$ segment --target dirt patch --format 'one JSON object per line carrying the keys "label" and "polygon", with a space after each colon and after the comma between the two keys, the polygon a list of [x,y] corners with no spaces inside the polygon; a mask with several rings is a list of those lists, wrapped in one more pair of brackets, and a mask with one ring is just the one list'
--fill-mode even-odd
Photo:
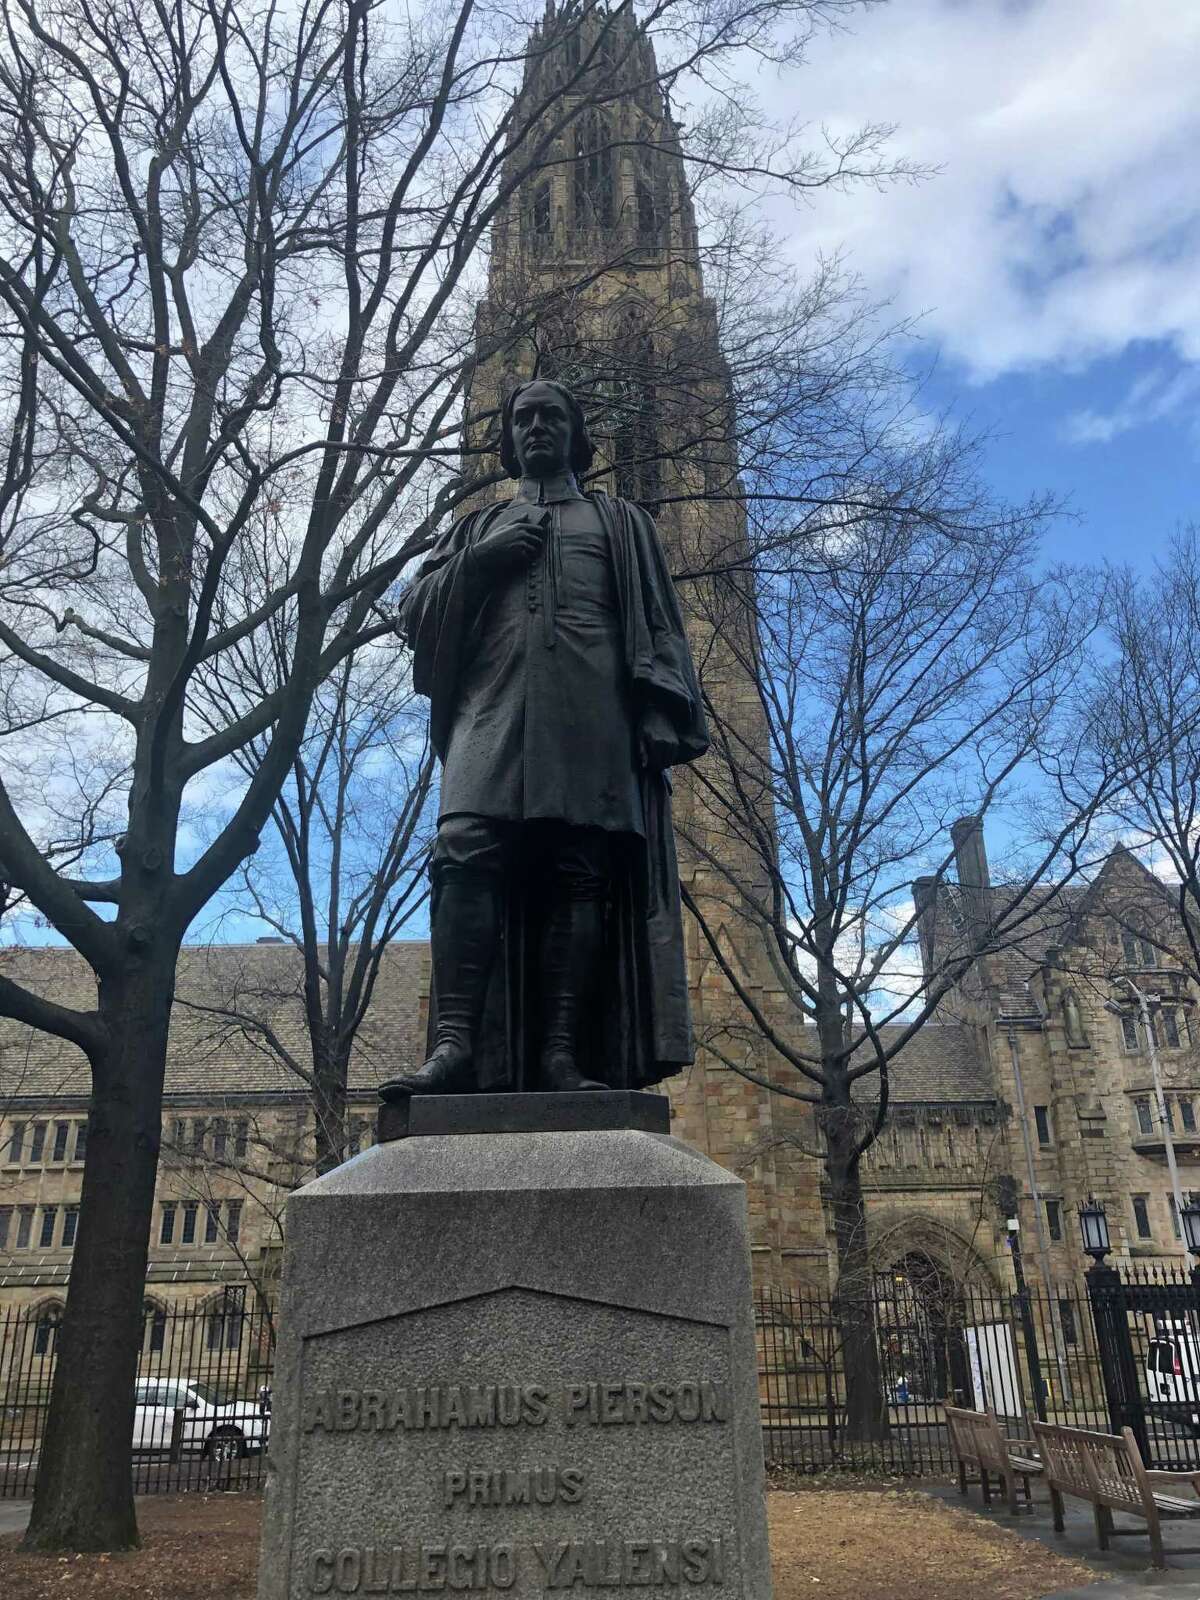
{"label": "dirt patch", "polygon": [[24,1554],[17,1549],[19,1535],[0,1540],[0,1594],[7,1600],[46,1600],[50,1595],[78,1600],[217,1600],[254,1600],[262,1501],[258,1494],[238,1493],[221,1495],[193,1494],[157,1497],[138,1501],[138,1518],[143,1548],[132,1552],[64,1557]]}
{"label": "dirt patch", "polygon": [[[774,1490],[768,1498],[776,1600],[978,1600],[1038,1600],[1047,1593],[1096,1580],[1093,1570],[973,1516],[912,1491],[852,1489]],[[131,1553],[66,1557],[20,1554],[16,1535],[0,1540],[0,1595],[11,1600],[218,1600],[253,1600],[262,1502],[257,1494],[204,1495],[143,1499],[137,1508],[144,1547]]]}
{"label": "dirt patch", "polygon": [[915,1491],[884,1490],[776,1490],[767,1498],[776,1600],[909,1600],[1035,1600],[1054,1591],[1097,1581],[1096,1571],[954,1507],[948,1507]]}

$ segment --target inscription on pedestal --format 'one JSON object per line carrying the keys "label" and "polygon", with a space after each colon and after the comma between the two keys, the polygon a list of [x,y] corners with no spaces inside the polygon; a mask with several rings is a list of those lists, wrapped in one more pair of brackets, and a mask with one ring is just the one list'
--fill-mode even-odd
{"label": "inscription on pedestal", "polygon": [[294,1600],[323,1595],[586,1592],[652,1588],[668,1591],[741,1592],[733,1431],[731,1427],[727,1332],[718,1326],[514,1288],[306,1340],[302,1359],[299,1457],[289,1594]]}

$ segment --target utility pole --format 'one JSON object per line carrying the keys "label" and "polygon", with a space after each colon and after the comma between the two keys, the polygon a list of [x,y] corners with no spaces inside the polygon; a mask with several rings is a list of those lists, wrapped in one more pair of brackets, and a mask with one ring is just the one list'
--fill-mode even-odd
{"label": "utility pole", "polygon": [[[1071,1395],[1069,1371],[1053,1304],[1054,1287],[1031,1133],[1028,1120],[1018,1042],[1016,1031],[1011,1022],[1006,1032],[1010,1051],[1018,1118],[1023,1144],[1027,1179],[1033,1211],[1037,1251],[1053,1340],[1061,1394],[1065,1400]],[[1028,1291],[1024,1284],[1023,1264],[1018,1253],[1014,1258],[1014,1274],[1018,1279],[1022,1306],[1029,1307]],[[1040,1363],[1035,1391],[1041,1386]],[[1039,1409],[1039,1418],[1045,1419]]]}
{"label": "utility pole", "polygon": [[1037,1250],[1044,1284],[1048,1294],[1052,1284],[1047,1238],[1044,1229],[1041,1194],[1037,1178],[1032,1137],[1028,1120],[1018,1042],[1015,1028],[1010,1024],[1006,1032],[1010,1051],[1018,1118],[1022,1135],[1027,1181],[1032,1202]]}
{"label": "utility pole", "polygon": [[1006,1220],[1008,1239],[1017,1291],[1016,1297],[1022,1328],[1028,1370],[1036,1415],[1040,1421],[1047,1421],[1047,1391],[1043,1375],[1035,1321],[1029,1292],[1024,1273],[1019,1216],[1019,1186],[1011,1175],[1005,1174],[996,1180],[997,1197]]}

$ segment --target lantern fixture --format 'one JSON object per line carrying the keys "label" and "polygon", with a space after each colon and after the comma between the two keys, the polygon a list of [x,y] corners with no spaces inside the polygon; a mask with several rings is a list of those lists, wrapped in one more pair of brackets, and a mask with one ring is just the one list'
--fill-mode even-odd
{"label": "lantern fixture", "polygon": [[[1111,1250],[1110,1236],[1105,1209],[1102,1203],[1089,1194],[1088,1199],[1079,1205],[1078,1211],[1084,1251],[1099,1264]],[[1200,1225],[1200,1209],[1198,1209],[1196,1222]]]}
{"label": "lantern fixture", "polygon": [[1200,1257],[1200,1197],[1194,1192],[1190,1192],[1180,1209],[1180,1219],[1185,1243],[1190,1254]]}

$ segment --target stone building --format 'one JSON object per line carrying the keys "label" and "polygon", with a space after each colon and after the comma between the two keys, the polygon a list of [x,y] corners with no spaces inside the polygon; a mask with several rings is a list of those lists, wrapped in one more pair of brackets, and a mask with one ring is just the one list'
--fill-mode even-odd
{"label": "stone building", "polygon": [[[1106,1204],[1118,1263],[1165,1264],[1183,1259],[1165,1153],[1171,1140],[1184,1191],[1200,1184],[1200,1072],[1194,987],[1174,947],[1170,897],[1129,853],[1117,850],[1088,885],[1066,891],[1018,944],[985,959],[980,980],[953,996],[892,1062],[889,1122],[863,1162],[873,1262],[881,1274],[999,1288],[1012,1284],[1003,1179],[1016,1182],[1027,1275],[1070,1284],[1083,1268],[1075,1208],[1091,1194]],[[273,997],[268,1015],[279,1038],[302,1058],[304,1029],[294,986],[299,964],[291,948],[268,944],[187,950],[182,965],[165,1098],[163,1144],[147,1289],[148,1310],[180,1303],[218,1309],[225,1285],[271,1280],[278,1266],[279,1219],[287,1193],[312,1173],[312,1121],[307,1088],[269,1049],[212,1015],[248,993]],[[0,1025],[0,1304],[53,1320],[62,1306],[75,1236],[88,1096],[86,1063],[73,1046],[7,1023]],[[675,1130],[746,1179],[754,1221],[759,1282],[830,1288],[831,1254],[822,1199],[819,1139],[810,1108],[757,1089],[702,1053],[693,1067],[669,1084]],[[415,940],[390,948],[352,1066],[347,1147],[362,1148],[373,1136],[376,1084],[422,1059],[429,974],[428,946]],[[90,974],[72,951],[44,948],[8,952],[8,966],[22,982],[69,1002],[81,1002]],[[960,856],[958,881],[943,889],[939,912],[951,932],[982,856],[977,830]],[[1167,1116],[1157,1110],[1147,1036],[1128,983],[1155,997],[1151,1008]],[[712,969],[697,962],[694,998],[702,1013]]]}
{"label": "stone building", "polygon": [[[872,1251],[881,1272],[907,1265],[1003,1285],[1011,1281],[1003,1184],[1015,1184],[1027,1276],[1035,1282],[1074,1283],[1085,1266],[1076,1211],[1091,1196],[1106,1205],[1116,1265],[1182,1265],[1185,1257],[1167,1158],[1171,1144],[1184,1196],[1200,1179],[1200,1053],[1195,1016],[1197,986],[1188,974],[1183,933],[1168,890],[1125,849],[1115,849],[1090,881],[1066,887],[1046,902],[941,1005],[938,1020],[918,1034],[916,1062],[907,1050],[896,1060],[898,1097],[886,1131],[867,1157]],[[957,880],[924,904],[920,937],[927,969],[972,916],[984,916],[1005,891],[991,885],[982,829],[975,818],[955,826]],[[1157,1055],[1166,1116],[1158,1109],[1153,1070]],[[1138,994],[1146,996],[1145,1024]]]}
{"label": "stone building", "polygon": [[[303,972],[296,951],[274,942],[185,949],[180,967],[165,1086],[161,1152],[146,1290],[149,1339],[156,1311],[181,1304],[221,1316],[226,1285],[270,1284],[278,1269],[281,1213],[288,1193],[313,1174],[313,1123],[308,1087],[253,1028],[238,1025],[232,1012],[267,1022],[280,1045],[302,1063],[308,1046],[299,998]],[[7,1305],[51,1325],[62,1308],[76,1236],[89,1096],[89,1070],[83,1054],[66,1042],[3,1021],[0,1025],[0,1316]],[[378,1082],[419,1064],[430,966],[426,942],[397,942],[385,953],[376,1000],[359,1038],[352,1067],[347,1119],[348,1154],[373,1141]],[[7,950],[6,970],[24,985],[74,1005],[86,1005],[91,972],[73,951],[58,948]]]}

